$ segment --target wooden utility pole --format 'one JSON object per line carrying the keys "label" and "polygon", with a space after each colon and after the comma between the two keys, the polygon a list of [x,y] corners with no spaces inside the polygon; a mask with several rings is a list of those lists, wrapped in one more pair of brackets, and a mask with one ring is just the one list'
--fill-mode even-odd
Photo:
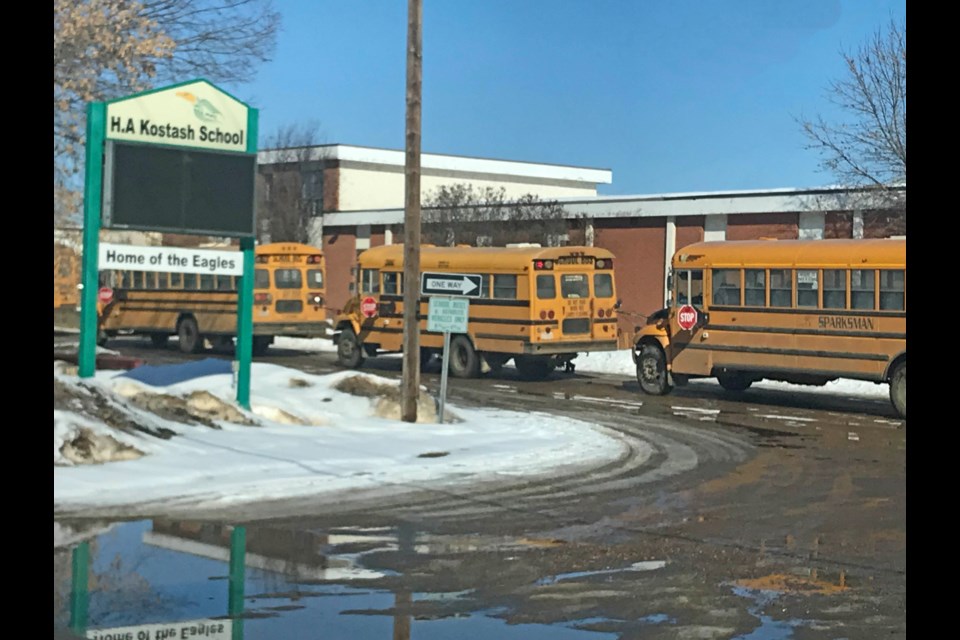
{"label": "wooden utility pole", "polygon": [[403,356],[401,394],[401,416],[403,421],[416,423],[420,381],[419,321],[421,208],[420,203],[420,170],[422,70],[422,0],[408,0],[407,82],[406,87],[406,137],[405,186],[403,312]]}

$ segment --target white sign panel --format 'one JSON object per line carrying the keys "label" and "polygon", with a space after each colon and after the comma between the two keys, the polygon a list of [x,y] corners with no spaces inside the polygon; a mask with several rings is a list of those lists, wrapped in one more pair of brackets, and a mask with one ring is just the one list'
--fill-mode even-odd
{"label": "white sign panel", "polygon": [[421,277],[421,294],[426,296],[433,295],[453,295],[469,297],[481,297],[482,277],[478,274],[432,273],[423,273]]}
{"label": "white sign panel", "polygon": [[248,144],[248,107],[205,81],[198,81],[132,97],[107,104],[106,135],[108,139],[162,144],[220,150],[246,152]]}
{"label": "white sign panel", "polygon": [[99,247],[99,270],[124,270],[211,274],[241,276],[243,271],[243,254],[239,251],[229,251],[149,246],[138,246],[101,243]]}
{"label": "white sign panel", "polygon": [[93,640],[170,640],[191,639],[216,640],[230,640],[232,636],[232,620],[226,619],[221,620],[203,619],[199,620],[170,623],[163,623],[104,629],[86,630],[86,638]]}
{"label": "white sign panel", "polygon": [[469,300],[465,298],[457,298],[445,296],[432,296],[429,302],[427,331],[434,332],[467,333],[469,311]]}

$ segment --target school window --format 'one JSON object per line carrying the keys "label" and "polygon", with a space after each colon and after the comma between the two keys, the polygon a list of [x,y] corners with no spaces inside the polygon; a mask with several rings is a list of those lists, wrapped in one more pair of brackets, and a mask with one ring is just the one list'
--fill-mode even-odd
{"label": "school window", "polygon": [[543,275],[538,275],[536,281],[538,299],[556,299],[556,283],[554,275],[550,274],[545,274]]}
{"label": "school window", "polygon": [[792,306],[792,270],[780,269],[770,269],[770,307],[788,307]]}
{"label": "school window", "polygon": [[744,283],[744,304],[747,306],[756,306],[761,307],[766,306],[766,273],[764,269],[746,269],[744,273],[745,278]]}
{"label": "school window", "polygon": [[823,272],[823,309],[846,309],[846,270],[825,270]]}
{"label": "school window", "polygon": [[561,274],[561,293],[563,298],[570,299],[581,299],[589,297],[589,290],[587,278],[585,274]]}
{"label": "school window", "polygon": [[156,282],[156,272],[144,272],[144,288],[149,289],[156,289],[155,281]]}
{"label": "school window", "polygon": [[276,269],[274,273],[274,284],[277,289],[298,289],[302,288],[302,273],[300,269]]}
{"label": "school window", "polygon": [[383,293],[390,295],[400,295],[402,292],[401,284],[402,280],[402,273],[396,272],[383,272]]}
{"label": "school window", "polygon": [[169,273],[169,285],[171,289],[178,289],[182,287],[182,274],[178,273]]}
{"label": "school window", "polygon": [[380,290],[380,281],[379,270],[375,269],[363,269],[361,272],[361,291],[364,293],[379,294]]}
{"label": "school window", "polygon": [[223,291],[230,291],[234,289],[233,284],[233,277],[225,275],[218,275],[217,278],[217,289]]}
{"label": "school window", "polygon": [[265,269],[256,269],[254,276],[254,289],[269,289],[270,285],[269,271]]}
{"label": "school window", "polygon": [[740,279],[740,270],[736,269],[714,269],[712,272],[713,285],[712,290],[712,303],[715,305],[739,305],[741,300]]}
{"label": "school window", "polygon": [[324,287],[323,271],[319,269],[309,269],[307,272],[307,278],[308,288],[315,289]]}
{"label": "school window", "polygon": [[162,290],[169,289],[168,280],[168,273],[157,273],[157,288]]}
{"label": "school window", "polygon": [[214,276],[211,274],[202,274],[200,277],[200,289],[205,291],[214,290]]}
{"label": "school window", "polygon": [[190,290],[197,290],[197,274],[193,273],[188,273],[183,275],[184,288]]}
{"label": "school window", "polygon": [[851,270],[851,308],[870,310],[875,309],[875,282],[873,270]]}
{"label": "school window", "polygon": [[140,289],[144,288],[144,272],[140,271],[133,271],[132,274],[133,278],[131,287],[136,289]]}
{"label": "school window", "polygon": [[905,271],[901,270],[880,270],[880,309],[885,310],[905,310]]}
{"label": "school window", "polygon": [[811,307],[816,308],[818,305],[818,288],[819,281],[818,277],[819,273],[817,270],[797,270],[797,307]]}
{"label": "school window", "polygon": [[594,274],[594,293],[596,298],[608,298],[613,297],[613,279],[612,274],[606,273],[602,273],[600,274]]}
{"label": "school window", "polygon": [[517,275],[500,275],[498,274],[493,276],[493,297],[496,299],[517,299]]}

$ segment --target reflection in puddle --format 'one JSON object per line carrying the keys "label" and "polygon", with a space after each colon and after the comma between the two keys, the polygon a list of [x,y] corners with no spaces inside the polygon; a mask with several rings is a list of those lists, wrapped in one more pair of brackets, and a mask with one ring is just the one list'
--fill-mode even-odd
{"label": "reflection in puddle", "polygon": [[795,628],[803,626],[810,626],[812,622],[793,619],[782,621],[775,620],[768,616],[761,613],[762,609],[775,601],[779,594],[778,592],[746,588],[741,586],[734,586],[733,591],[736,595],[753,600],[756,605],[748,608],[749,612],[760,620],[760,626],[747,634],[737,636],[731,640],[788,640],[792,637]]}
{"label": "reflection in puddle", "polygon": [[[613,639],[616,635],[574,628],[566,624],[508,624],[503,610],[474,610],[473,589],[450,591],[406,590],[397,573],[365,568],[363,558],[373,552],[417,553],[413,539],[401,529],[337,529],[326,532],[262,525],[237,527],[213,523],[180,522],[157,519],[90,528],[82,542],[77,529],[71,529],[54,552],[55,629],[70,629],[82,637],[104,640],[161,640],[165,638],[191,638],[207,640],[249,640],[263,638],[388,638],[408,640],[411,636],[445,638]],[[387,578],[390,589],[363,586]]]}

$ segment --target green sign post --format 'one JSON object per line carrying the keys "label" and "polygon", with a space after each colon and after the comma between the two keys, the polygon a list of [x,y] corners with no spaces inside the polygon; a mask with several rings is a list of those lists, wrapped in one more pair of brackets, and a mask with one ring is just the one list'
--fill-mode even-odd
{"label": "green sign post", "polygon": [[100,228],[167,232],[198,235],[239,237],[243,266],[237,305],[237,402],[249,409],[253,329],[253,298],[255,207],[254,194],[259,112],[204,80],[199,79],[100,103],[88,104],[84,216],[79,362],[79,377],[92,377],[96,367],[96,344],[99,331],[97,310],[99,237]]}

